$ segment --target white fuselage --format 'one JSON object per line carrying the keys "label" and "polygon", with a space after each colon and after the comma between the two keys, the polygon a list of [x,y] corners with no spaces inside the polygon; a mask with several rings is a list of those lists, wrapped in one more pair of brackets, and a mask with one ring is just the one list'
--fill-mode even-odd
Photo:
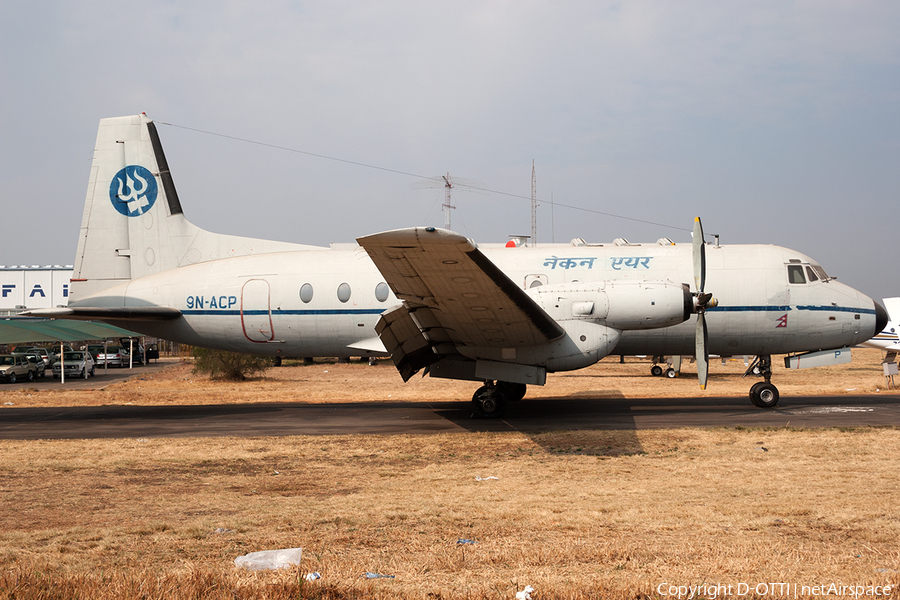
{"label": "white fuselage", "polygon": [[[183,316],[169,321],[116,321],[125,328],[181,343],[245,352],[296,357],[317,356],[340,357],[382,355],[386,353],[374,329],[381,313],[400,302],[385,286],[383,278],[362,248],[350,250],[307,250],[250,255],[207,261],[138,278],[87,297],[79,297],[78,282],[73,282],[71,306],[145,307],[160,306],[179,309]],[[775,354],[852,346],[871,338],[876,318],[872,299],[833,279],[824,279],[819,265],[800,253],[774,245],[706,246],[707,273],[706,290],[715,296],[719,305],[708,310],[709,352],[716,355]],[[634,244],[593,246],[549,245],[532,248],[481,247],[482,252],[514,282],[534,295],[537,287],[579,282],[666,281],[678,284],[692,282],[691,245]],[[623,332],[612,354],[694,354],[695,316],[677,326]],[[790,266],[798,267],[804,276],[789,282]],[[812,282],[807,275],[817,269],[820,275]]]}

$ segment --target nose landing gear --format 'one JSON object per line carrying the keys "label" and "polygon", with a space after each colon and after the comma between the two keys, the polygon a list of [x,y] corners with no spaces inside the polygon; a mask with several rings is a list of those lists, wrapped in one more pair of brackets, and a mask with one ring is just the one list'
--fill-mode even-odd
{"label": "nose landing gear", "polygon": [[744,375],[745,377],[751,374],[764,377],[765,381],[755,383],[751,388],[749,392],[749,396],[752,403],[756,406],[762,408],[773,408],[778,404],[779,398],[779,393],[777,387],[770,382],[772,374],[771,365],[771,355],[758,355],[750,365]]}

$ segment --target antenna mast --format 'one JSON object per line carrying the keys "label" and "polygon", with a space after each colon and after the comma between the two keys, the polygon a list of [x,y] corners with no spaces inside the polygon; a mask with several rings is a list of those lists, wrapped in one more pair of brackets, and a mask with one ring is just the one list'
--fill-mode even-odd
{"label": "antenna mast", "polygon": [[445,199],[443,204],[445,229],[450,230],[451,228],[451,215],[450,210],[456,208],[451,201],[451,190],[453,186],[448,172],[447,174],[441,176],[444,181],[445,195]]}
{"label": "antenna mast", "polygon": [[536,192],[536,173],[533,159],[531,185],[531,243],[533,247],[537,245],[536,239],[537,223],[537,205],[538,207]]}

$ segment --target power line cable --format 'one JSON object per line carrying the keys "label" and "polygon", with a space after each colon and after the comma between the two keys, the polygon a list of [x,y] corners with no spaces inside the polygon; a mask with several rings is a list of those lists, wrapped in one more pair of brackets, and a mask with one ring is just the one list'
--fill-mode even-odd
{"label": "power line cable", "polygon": [[[159,124],[203,134],[284,151],[371,169],[417,178],[430,180],[440,183],[444,182],[440,176],[426,176],[404,171],[326,155],[322,154],[244,138],[161,121],[154,121]],[[549,203],[553,206],[650,225],[682,231],[692,232],[692,229],[611,213],[583,207],[554,202],[551,197]],[[532,197],[471,184],[456,183],[457,187],[531,201]]]}

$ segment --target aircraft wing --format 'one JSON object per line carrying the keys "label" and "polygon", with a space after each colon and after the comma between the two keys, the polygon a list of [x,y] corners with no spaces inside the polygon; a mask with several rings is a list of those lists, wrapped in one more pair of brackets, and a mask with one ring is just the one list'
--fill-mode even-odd
{"label": "aircraft wing", "polygon": [[23,312],[22,316],[79,320],[124,321],[171,320],[181,316],[181,311],[175,308],[152,306],[148,307],[78,307],[43,309],[35,309]]}
{"label": "aircraft wing", "polygon": [[[432,228],[409,228],[366,236],[356,240],[367,252],[396,296],[403,301],[404,311],[387,311],[376,329],[404,377],[438,360],[440,354],[458,353],[458,346],[505,348],[541,344],[565,335],[560,325],[465,237],[450,231]],[[407,363],[407,370],[399,362]]]}

